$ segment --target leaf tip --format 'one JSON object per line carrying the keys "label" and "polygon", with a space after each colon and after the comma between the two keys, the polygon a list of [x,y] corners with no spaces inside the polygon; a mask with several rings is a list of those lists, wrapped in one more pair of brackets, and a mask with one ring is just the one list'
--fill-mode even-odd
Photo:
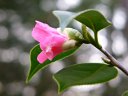
{"label": "leaf tip", "polygon": [[26,80],[25,81],[26,84],[28,84],[31,78],[30,77],[28,73]]}

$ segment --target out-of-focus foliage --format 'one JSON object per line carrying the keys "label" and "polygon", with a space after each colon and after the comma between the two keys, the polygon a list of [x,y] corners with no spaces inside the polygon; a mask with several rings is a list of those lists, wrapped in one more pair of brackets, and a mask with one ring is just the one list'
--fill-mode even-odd
{"label": "out-of-focus foliage", "polygon": [[[37,43],[32,39],[31,34],[32,28],[35,22],[35,20],[39,20],[43,22],[47,23],[54,27],[58,27],[58,23],[57,18],[53,16],[52,11],[55,10],[66,10],[75,12],[84,10],[89,8],[93,8],[98,10],[104,14],[104,16],[108,18],[113,24],[113,26],[106,30],[101,30],[104,31],[99,33],[100,37],[100,42],[103,46],[105,48],[113,54],[123,65],[128,70],[128,52],[127,48],[128,40],[128,9],[128,0],[9,0],[0,0],[0,96],[57,96],[57,86],[52,78],[52,74],[64,67],[74,63],[92,62],[94,61],[101,62],[100,56],[104,56],[100,52],[96,50],[92,46],[88,46],[85,50],[82,46],[80,51],[79,51],[74,55],[67,58],[62,61],[56,62],[50,66],[50,67],[36,75],[33,79],[29,84],[25,84],[26,74],[30,65],[29,56],[29,52],[32,47]],[[95,95],[102,96],[120,96],[124,91],[128,89],[127,82],[128,78],[122,73],[120,73],[120,76],[106,84],[93,86],[85,86],[75,87],[65,92],[59,96],[97,96]],[[79,29],[79,23],[73,21],[71,26]]]}

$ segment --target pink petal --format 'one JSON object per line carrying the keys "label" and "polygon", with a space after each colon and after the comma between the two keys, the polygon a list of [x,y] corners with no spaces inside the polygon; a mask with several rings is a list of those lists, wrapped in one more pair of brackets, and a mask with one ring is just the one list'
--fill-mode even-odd
{"label": "pink petal", "polygon": [[43,63],[44,62],[48,59],[44,52],[43,51],[38,55],[37,59],[39,63]]}
{"label": "pink petal", "polygon": [[49,37],[49,33],[46,32],[39,27],[37,23],[33,29],[32,33],[32,37],[39,42],[42,42],[48,35]]}
{"label": "pink petal", "polygon": [[58,30],[55,28],[50,27],[48,24],[40,22],[41,21],[36,21],[36,26],[34,27],[36,27],[49,33],[49,32],[51,33],[60,34],[56,31]]}
{"label": "pink petal", "polygon": [[46,40],[45,38],[43,42],[40,42],[40,48],[44,51],[46,52],[48,46],[52,46],[50,45],[54,42],[52,42],[52,38],[51,37],[47,37]]}
{"label": "pink petal", "polygon": [[53,53],[53,57],[57,56],[58,55],[63,52],[63,49],[60,47],[56,47],[56,46],[52,48]]}
{"label": "pink petal", "polygon": [[54,46],[58,47],[62,47],[63,43],[68,39],[64,37],[63,37],[60,35],[54,35],[52,38],[52,43],[54,43]]}
{"label": "pink petal", "polygon": [[47,56],[48,59],[51,60],[57,55],[61,53],[63,51],[62,48],[63,43],[67,40],[65,38],[58,35],[53,35],[55,36],[52,36],[48,38],[45,40],[43,41],[45,42],[41,42],[40,45],[41,49],[44,51]]}
{"label": "pink petal", "polygon": [[47,46],[47,48],[45,52],[47,53],[45,53],[48,59],[51,60],[54,58],[52,48],[51,46]]}
{"label": "pink petal", "polygon": [[40,48],[44,51],[42,52],[38,55],[37,60],[41,63],[45,62],[47,59],[52,60],[54,57],[62,52],[63,52],[63,51],[62,47],[65,41],[68,40],[68,36],[67,38],[66,35],[62,34],[57,31],[57,29],[53,28],[46,24],[39,21],[36,21],[36,24],[34,28],[33,29],[32,34],[33,38],[39,42],[40,44]]}
{"label": "pink petal", "polygon": [[52,35],[50,34],[59,34],[57,31],[57,29],[53,28],[46,24],[38,21],[36,21],[36,24],[34,28],[33,29],[32,34],[33,38],[39,42],[43,42],[43,40],[50,36]]}

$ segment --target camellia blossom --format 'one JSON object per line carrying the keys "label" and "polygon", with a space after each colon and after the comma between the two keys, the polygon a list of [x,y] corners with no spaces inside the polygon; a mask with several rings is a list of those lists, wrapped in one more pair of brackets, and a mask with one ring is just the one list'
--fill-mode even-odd
{"label": "camellia blossom", "polygon": [[65,35],[59,32],[59,30],[58,32],[56,28],[53,28],[46,24],[39,21],[36,21],[36,24],[34,28],[33,27],[32,35],[35,40],[39,42],[40,46],[40,47],[42,51],[37,57],[38,62],[41,63],[45,62],[47,59],[51,60],[57,55],[63,52],[64,51],[63,49],[63,45],[69,38]]}

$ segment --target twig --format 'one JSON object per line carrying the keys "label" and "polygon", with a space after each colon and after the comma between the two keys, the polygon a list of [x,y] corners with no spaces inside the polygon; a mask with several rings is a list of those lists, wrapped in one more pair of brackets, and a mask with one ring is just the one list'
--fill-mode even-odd
{"label": "twig", "polygon": [[121,70],[128,76],[128,71],[122,66],[121,66],[120,62],[115,59],[111,54],[104,49],[102,48],[99,49],[99,50],[104,53],[107,57],[109,60],[110,58],[110,65],[111,63],[114,67],[115,66]]}

